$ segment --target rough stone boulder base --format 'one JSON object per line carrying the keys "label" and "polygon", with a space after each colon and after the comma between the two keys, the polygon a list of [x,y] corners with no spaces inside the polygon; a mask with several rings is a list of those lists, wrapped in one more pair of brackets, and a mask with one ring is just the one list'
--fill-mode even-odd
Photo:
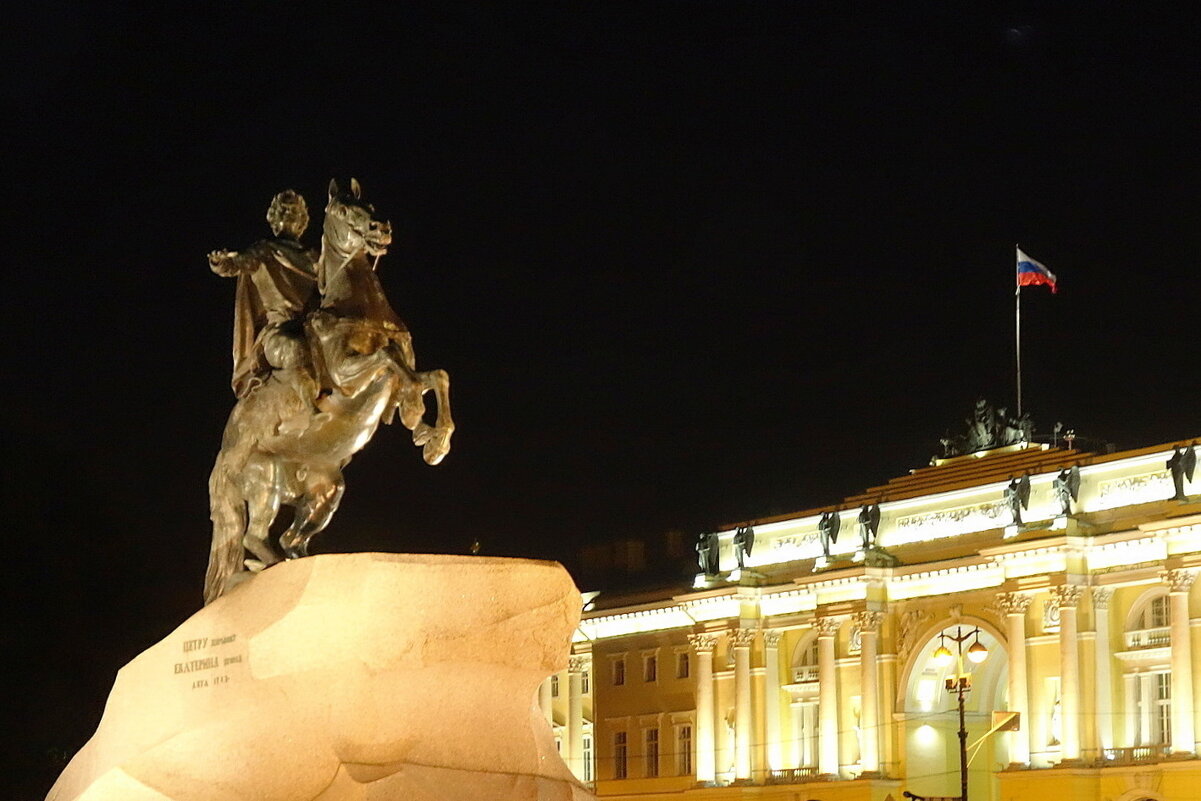
{"label": "rough stone boulder base", "polygon": [[571,636],[578,622],[580,597],[566,572],[556,563],[479,557],[354,554],[321,556],[286,562],[263,573],[206,607],[119,672],[97,732],[73,760],[49,794],[49,801],[428,801],[503,799],[575,801],[591,798],[558,756],[551,732],[536,704],[536,687],[546,676],[565,667]]}

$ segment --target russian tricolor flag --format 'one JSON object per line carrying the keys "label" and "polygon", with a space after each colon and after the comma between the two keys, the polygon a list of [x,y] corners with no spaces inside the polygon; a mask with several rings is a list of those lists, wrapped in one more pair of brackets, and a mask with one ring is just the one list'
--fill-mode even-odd
{"label": "russian tricolor flag", "polygon": [[1017,283],[1018,287],[1032,285],[1048,285],[1053,293],[1057,293],[1057,277],[1041,263],[1028,256],[1018,247],[1016,253],[1017,261]]}

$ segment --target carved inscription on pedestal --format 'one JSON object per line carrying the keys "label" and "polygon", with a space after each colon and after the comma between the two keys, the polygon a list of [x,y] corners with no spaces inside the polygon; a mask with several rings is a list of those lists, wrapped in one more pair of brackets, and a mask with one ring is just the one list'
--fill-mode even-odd
{"label": "carved inscription on pedestal", "polygon": [[181,650],[186,659],[173,664],[173,673],[177,675],[193,674],[190,688],[194,690],[228,683],[231,677],[229,673],[222,670],[232,665],[241,664],[244,660],[244,654],[236,651],[238,641],[236,633],[213,638],[195,638],[182,641]]}

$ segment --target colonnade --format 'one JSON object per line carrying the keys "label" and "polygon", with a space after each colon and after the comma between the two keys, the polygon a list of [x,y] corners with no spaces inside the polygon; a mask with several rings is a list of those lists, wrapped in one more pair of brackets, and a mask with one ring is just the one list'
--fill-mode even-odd
{"label": "colonnade", "polygon": [[[1057,608],[1059,623],[1059,763],[1067,765],[1077,764],[1085,754],[1082,745],[1083,705],[1091,703],[1094,724],[1089,751],[1098,755],[1108,753],[1119,744],[1130,747],[1156,742],[1154,708],[1160,692],[1156,672],[1130,671],[1122,675],[1126,713],[1119,719],[1113,708],[1113,675],[1114,653],[1111,642],[1110,603],[1113,589],[1095,586],[1091,591],[1094,633],[1094,672],[1091,684],[1083,680],[1080,667],[1080,635],[1077,618],[1084,587],[1069,584],[1051,588],[1050,604]],[[1197,573],[1191,570],[1167,570],[1162,577],[1169,589],[1170,713],[1171,727],[1169,741],[1164,743],[1176,755],[1196,754],[1196,734],[1201,711],[1193,708],[1193,664],[1188,605],[1188,595]],[[1032,696],[1028,675],[1026,618],[1033,596],[1016,592],[998,594],[996,607],[1006,615],[1009,667],[1008,685],[1009,709],[1020,714],[1020,728],[1010,733],[1010,759],[1015,766],[1031,763],[1031,751],[1044,745],[1030,742],[1032,731],[1042,731],[1032,718]],[[1114,721],[1124,720],[1124,737],[1118,738]]]}
{"label": "colonnade", "polygon": [[[714,784],[720,778],[745,782],[762,780],[764,773],[799,767],[813,768],[817,777],[840,778],[843,766],[857,760],[858,776],[879,777],[894,700],[888,686],[881,688],[880,631],[884,613],[867,611],[814,618],[817,649],[817,687],[802,691],[794,687],[787,726],[792,736],[784,737],[785,685],[794,683],[792,674],[781,675],[792,662],[779,654],[784,631],[762,628],[759,621],[745,619],[735,627],[689,634],[695,690],[694,758],[691,762],[698,784]],[[1114,653],[1110,615],[1111,588],[1064,584],[1051,588],[1047,601],[1058,614],[1057,656],[1044,652],[1036,674],[1040,681],[1058,665],[1058,699],[1046,699],[1031,675],[1030,637],[1043,632],[1027,630],[1035,591],[998,593],[993,608],[1003,614],[1008,664],[1008,709],[1020,715],[1020,728],[1008,733],[1010,762],[1016,767],[1038,762],[1047,751],[1051,702],[1058,700],[1058,762],[1069,766],[1115,747],[1145,745],[1156,724],[1154,702],[1169,703],[1156,682],[1167,666],[1147,668],[1136,666],[1123,672],[1126,703],[1124,718],[1114,708],[1114,675],[1130,652]],[[1175,754],[1196,754],[1196,734],[1201,728],[1201,710],[1194,710],[1193,665],[1188,606],[1189,591],[1197,575],[1195,570],[1167,570],[1161,575],[1168,590],[1170,665],[1170,751]],[[840,698],[836,638],[845,623],[858,629],[860,714],[858,754],[845,752],[848,697]],[[582,678],[591,657],[573,656],[564,678],[567,696],[562,755],[577,776],[584,778]],[[1078,613],[1081,604],[1090,602],[1095,635],[1091,653],[1082,650]],[[714,655],[724,637],[731,664],[715,671]],[[718,682],[732,680],[732,687],[719,696],[733,701],[733,709],[718,708]],[[552,704],[549,682],[540,689],[539,703],[550,719]],[[753,670],[752,652],[762,643],[763,669]],[[1083,671],[1092,661],[1092,674]],[[761,703],[756,703],[761,680]],[[1090,726],[1081,725],[1088,713]]]}
{"label": "colonnade", "polygon": [[[719,718],[715,703],[716,694],[713,655],[721,635],[727,636],[733,664],[733,780],[745,781],[754,779],[754,751],[761,746],[762,770],[769,772],[815,763],[819,774],[837,778],[840,774],[839,707],[835,639],[847,616],[817,618],[819,688],[817,701],[792,704],[793,748],[786,749],[782,730],[780,656],[781,630],[737,628],[722,632],[699,633],[689,637],[696,664],[696,781],[703,784],[717,781],[717,763]],[[859,761],[863,775],[878,776],[880,767],[880,695],[878,683],[878,634],[883,615],[877,612],[861,612],[853,618],[860,631],[861,691],[862,705],[860,724],[863,740]],[[755,640],[761,634],[764,654],[763,683],[764,700],[761,719],[753,702],[751,651]],[[820,730],[816,738],[810,735],[815,726]]]}

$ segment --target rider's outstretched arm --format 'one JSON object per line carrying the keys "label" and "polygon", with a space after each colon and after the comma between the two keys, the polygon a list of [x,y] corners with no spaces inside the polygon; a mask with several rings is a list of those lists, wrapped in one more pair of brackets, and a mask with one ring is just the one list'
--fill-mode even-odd
{"label": "rider's outstretched arm", "polygon": [[214,250],[208,254],[209,265],[213,272],[224,277],[234,277],[241,274],[253,271],[260,263],[258,258],[252,253],[244,253],[227,250]]}

